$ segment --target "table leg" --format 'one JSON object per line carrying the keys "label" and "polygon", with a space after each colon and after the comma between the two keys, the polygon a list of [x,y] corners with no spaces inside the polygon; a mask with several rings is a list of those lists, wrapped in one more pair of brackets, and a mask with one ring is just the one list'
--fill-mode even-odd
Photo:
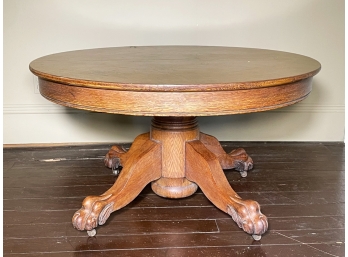
{"label": "table leg", "polygon": [[91,230],[100,225],[104,224],[112,212],[113,212],[123,207],[135,199],[134,198],[140,194],[144,187],[152,181],[161,177],[161,150],[159,144],[149,139],[149,133],[137,137],[128,152],[122,154],[121,157],[123,168],[122,172],[112,187],[103,194],[98,196],[89,196],[85,198],[82,204],[82,208],[75,213],[72,219],[73,226],[79,230]]}
{"label": "table leg", "polygon": [[[119,174],[119,170],[130,156],[130,153],[126,154],[127,152],[125,149],[120,146],[114,144],[104,158],[104,163],[108,168],[112,169],[115,174],[117,175]],[[149,140],[149,133],[145,133],[136,137],[136,138],[132,144],[132,149],[141,149],[142,145],[147,141]]]}
{"label": "table leg", "polygon": [[222,169],[235,169],[240,172],[242,177],[247,177],[247,171],[253,168],[253,162],[250,156],[246,152],[243,148],[239,148],[231,151],[230,153],[226,153],[216,138],[210,135],[205,134],[201,132],[200,135],[200,141],[204,144],[207,149],[213,153],[218,159]]}
{"label": "table leg", "polygon": [[239,227],[249,234],[253,235],[254,239],[259,240],[263,234],[267,231],[268,223],[266,216],[261,213],[259,204],[255,201],[251,200],[243,200],[231,187],[224,174],[218,159],[215,154],[208,150],[206,146],[201,141],[197,140],[196,141],[188,142],[186,149],[186,178],[191,181],[196,183],[201,189],[205,195],[216,207],[229,214]]}

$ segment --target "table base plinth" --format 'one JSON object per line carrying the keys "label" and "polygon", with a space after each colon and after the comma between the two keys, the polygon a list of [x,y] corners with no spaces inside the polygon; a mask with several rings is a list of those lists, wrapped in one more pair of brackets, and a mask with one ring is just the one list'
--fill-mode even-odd
{"label": "table base plinth", "polygon": [[87,196],[82,204],[82,208],[75,213],[72,220],[75,229],[89,231],[100,225],[104,224],[112,212],[124,207],[137,197],[146,185],[150,183],[154,192],[160,196],[170,198],[182,198],[192,195],[199,187],[207,198],[219,209],[229,214],[239,227],[253,236],[256,241],[267,231],[268,225],[267,218],[261,213],[259,204],[252,200],[243,200],[232,188],[225,176],[222,169],[237,169],[244,178],[253,166],[252,160],[242,148],[236,149],[229,153],[225,152],[216,138],[200,132],[195,117],[155,117],[152,121],[151,132],[137,136],[128,152],[119,146],[113,146],[105,157],[105,166],[115,169],[122,165],[122,171],[113,186],[103,194],[99,196]]}
{"label": "table base plinth", "polygon": [[196,184],[190,181],[185,178],[159,178],[161,179],[155,181],[151,183],[151,187],[153,191],[154,192],[158,195],[162,197],[171,198],[182,198],[187,197],[193,194],[197,191],[198,187]]}

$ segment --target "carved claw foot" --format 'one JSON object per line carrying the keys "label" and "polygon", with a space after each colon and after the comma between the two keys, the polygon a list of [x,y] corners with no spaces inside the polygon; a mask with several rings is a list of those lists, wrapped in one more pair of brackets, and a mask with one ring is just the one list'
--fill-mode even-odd
{"label": "carved claw foot", "polygon": [[[253,167],[253,162],[251,158],[246,152],[243,148],[240,148],[236,149],[227,154],[232,161],[233,159],[233,163],[232,165],[228,165],[229,168],[233,168],[240,172],[240,173],[242,177],[246,177],[247,175],[247,171],[251,170]],[[227,166],[223,167],[224,168]]]}
{"label": "carved claw foot", "polygon": [[104,159],[104,163],[107,167],[112,169],[112,172],[116,175],[118,175],[119,174],[122,167],[121,160],[121,159],[126,152],[127,151],[123,148],[119,146],[115,145],[116,146],[112,146],[112,147],[106,155]]}
{"label": "carved claw foot", "polygon": [[145,133],[136,137],[129,151],[126,151],[123,147],[116,145],[112,146],[108,153],[106,155],[104,159],[104,162],[105,166],[111,169],[115,175],[119,174],[121,169],[125,164],[132,154],[131,153],[136,149],[140,149],[143,145],[145,143],[149,140],[149,133]]}
{"label": "carved claw foot", "polygon": [[258,203],[252,200],[247,200],[235,199],[231,198],[234,202],[234,206],[230,205],[227,206],[227,213],[229,214],[239,227],[243,229],[246,233],[251,234],[256,241],[260,240],[262,235],[267,231],[268,227],[268,222],[267,217],[262,214],[260,210],[260,207]]}
{"label": "carved claw foot", "polygon": [[253,168],[253,162],[251,158],[244,149],[240,148],[234,150],[229,153],[225,152],[220,143],[215,137],[200,132],[200,140],[208,150],[214,154],[218,159],[222,169],[235,169],[240,172],[242,177],[247,177],[247,171]]}
{"label": "carved claw foot", "polygon": [[103,225],[109,217],[112,212],[113,212],[113,208],[114,202],[110,200],[111,196],[111,195],[94,196],[90,196],[86,197],[82,204],[82,208],[80,210],[76,211],[72,219],[72,223],[74,227],[79,230],[84,230],[91,231],[99,225]]}

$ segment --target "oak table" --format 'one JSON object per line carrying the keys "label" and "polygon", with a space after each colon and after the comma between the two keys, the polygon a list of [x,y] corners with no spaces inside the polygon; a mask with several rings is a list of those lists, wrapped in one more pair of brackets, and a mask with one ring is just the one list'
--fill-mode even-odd
{"label": "oak table", "polygon": [[252,158],[241,148],[226,153],[216,138],[199,131],[196,116],[228,115],[264,111],[291,105],[304,99],[310,93],[312,86],[312,77],[319,72],[321,65],[314,59],[297,54],[268,50],[245,48],[198,46],[159,46],[137,47],[133,46],[95,49],[66,52],[45,56],[30,62],[30,70],[38,77],[40,93],[49,100],[58,104],[75,108],[99,112],[129,115],[153,116],[150,132],[137,136],[128,151],[118,146],[113,146],[105,156],[105,165],[115,170],[122,166],[122,171],[113,186],[102,195],[86,197],[82,204],[82,208],[75,213],[72,219],[73,226],[79,230],[86,230],[93,235],[97,226],[105,223],[111,213],[123,207],[132,201],[149,182],[152,189],[159,196],[171,198],[182,198],[192,195],[199,187],[208,199],[217,207],[231,216],[238,226],[258,240],[267,231],[268,223],[266,216],[261,213],[259,204],[252,200],[244,200],[234,191],[223,173],[223,169],[236,169],[244,178],[253,166]]}

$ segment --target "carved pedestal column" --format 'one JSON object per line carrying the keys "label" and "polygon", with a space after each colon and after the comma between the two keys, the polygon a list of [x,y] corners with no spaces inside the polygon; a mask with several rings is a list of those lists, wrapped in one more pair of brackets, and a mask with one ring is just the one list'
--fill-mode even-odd
{"label": "carved pedestal column", "polygon": [[185,176],[185,157],[186,153],[185,148],[187,142],[199,139],[199,131],[196,118],[192,117],[179,118],[175,117],[155,117],[152,121],[150,136],[151,140],[157,142],[161,145],[162,153],[162,177],[158,180],[152,182],[152,188],[155,193],[163,197],[172,198],[183,198],[192,195],[198,188],[196,184],[187,180]]}

